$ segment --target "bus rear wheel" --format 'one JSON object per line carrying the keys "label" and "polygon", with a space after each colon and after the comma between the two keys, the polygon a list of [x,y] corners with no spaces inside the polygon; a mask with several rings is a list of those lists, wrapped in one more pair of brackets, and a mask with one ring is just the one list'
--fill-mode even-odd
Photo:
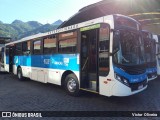
{"label": "bus rear wheel", "polygon": [[79,83],[77,77],[73,74],[69,74],[65,79],[65,88],[68,94],[74,96],[79,96],[80,91],[79,87]]}
{"label": "bus rear wheel", "polygon": [[19,80],[22,80],[23,78],[22,71],[23,70],[19,67],[17,71],[17,76]]}

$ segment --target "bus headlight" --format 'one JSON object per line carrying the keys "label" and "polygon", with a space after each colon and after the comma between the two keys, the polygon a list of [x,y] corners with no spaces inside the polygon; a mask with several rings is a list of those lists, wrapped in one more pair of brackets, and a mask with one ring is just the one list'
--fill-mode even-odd
{"label": "bus headlight", "polygon": [[116,73],[114,75],[116,80],[117,80],[126,85],[127,86],[129,86],[129,83],[127,79],[121,76]]}

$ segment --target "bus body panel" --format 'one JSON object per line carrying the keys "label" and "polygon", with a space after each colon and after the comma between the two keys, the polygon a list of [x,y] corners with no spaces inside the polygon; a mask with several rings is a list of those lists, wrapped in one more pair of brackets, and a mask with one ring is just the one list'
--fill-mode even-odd
{"label": "bus body panel", "polygon": [[[111,68],[109,75],[106,77],[100,77],[99,81],[100,85],[100,93],[101,95],[110,96],[127,96],[135,94],[142,91],[147,88],[147,78],[146,73],[141,74],[137,75],[130,75],[122,71],[121,69],[117,68]],[[115,79],[114,72],[118,73],[123,77],[125,76],[126,79],[129,80],[129,86],[125,85],[121,82]]]}
{"label": "bus body panel", "polygon": [[[114,72],[112,65],[113,67],[113,63],[111,62],[112,60],[112,56],[109,56],[109,62],[110,60],[109,64],[110,68],[109,69],[109,74],[105,77],[99,76],[99,94],[106,96],[110,96],[114,95],[112,93],[112,89],[113,85],[117,82],[113,79],[114,77],[113,70]],[[108,23],[113,30],[114,26],[114,25],[112,21],[113,21],[113,16],[108,16],[104,17],[104,22]],[[113,46],[112,48],[113,42],[113,32],[110,32],[110,43],[109,52],[112,53],[112,52]]]}
{"label": "bus body panel", "polygon": [[[63,74],[66,70],[52,69],[45,68],[31,67],[22,66],[18,65],[21,67],[23,76],[27,78],[29,78],[35,81],[38,81],[44,83],[50,83],[58,85],[61,85],[61,78]],[[72,71],[77,77],[79,81],[79,71]],[[17,67],[18,66],[14,65],[14,73],[16,76],[17,72]]]}
{"label": "bus body panel", "polygon": [[[79,54],[57,54],[55,55],[39,55],[33,56],[15,56],[14,59],[13,72],[16,76],[18,67],[21,67],[23,76],[31,79],[37,81],[45,83],[51,83],[59,85],[61,85],[61,78],[64,72],[67,71],[72,71],[77,77],[79,81]],[[7,66],[9,66],[8,63],[8,62],[7,62]],[[8,58],[5,60],[8,61]]]}
{"label": "bus body panel", "polygon": [[135,94],[140,92],[146,89],[147,87],[147,85],[141,89],[134,91],[135,92],[131,91],[131,89],[130,88],[119,82],[116,82],[116,85],[115,83],[112,89],[112,95],[115,96],[127,96]]}
{"label": "bus body panel", "polygon": [[147,75],[148,77],[147,76],[148,80],[149,81],[153,80],[157,78],[157,67],[151,67],[153,68],[148,68],[146,69],[147,73]]}

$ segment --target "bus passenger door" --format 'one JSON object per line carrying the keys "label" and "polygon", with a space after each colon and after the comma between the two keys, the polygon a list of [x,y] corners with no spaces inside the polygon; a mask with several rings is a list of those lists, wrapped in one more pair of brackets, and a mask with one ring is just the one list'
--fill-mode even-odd
{"label": "bus passenger door", "polygon": [[80,86],[81,88],[82,89],[94,92],[100,92],[100,88],[98,87],[101,87],[99,82],[107,78],[109,71],[109,34],[110,34],[109,30],[109,26],[105,24],[97,24],[91,26],[82,28],[80,29],[81,33],[81,74]]}
{"label": "bus passenger door", "polygon": [[4,47],[0,48],[0,71],[4,71],[4,48],[2,48]]}
{"label": "bus passenger door", "polygon": [[81,56],[80,54],[81,60],[81,76],[80,85],[81,89],[84,89],[89,91],[98,92],[98,74],[98,48],[97,50],[98,46],[99,31],[100,24],[95,24],[97,25],[94,25],[86,27],[80,29],[81,33]]}
{"label": "bus passenger door", "polygon": [[14,51],[14,46],[10,46],[9,49],[9,72],[13,73],[13,69],[14,61],[14,53],[15,49]]}

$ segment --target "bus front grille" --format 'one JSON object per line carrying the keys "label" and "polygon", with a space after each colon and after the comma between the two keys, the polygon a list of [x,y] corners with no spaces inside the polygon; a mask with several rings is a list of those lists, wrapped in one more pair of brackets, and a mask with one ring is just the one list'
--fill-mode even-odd
{"label": "bus front grille", "polygon": [[147,79],[144,80],[144,81],[136,83],[130,83],[130,85],[129,85],[131,89],[132,92],[143,88],[147,85]]}

